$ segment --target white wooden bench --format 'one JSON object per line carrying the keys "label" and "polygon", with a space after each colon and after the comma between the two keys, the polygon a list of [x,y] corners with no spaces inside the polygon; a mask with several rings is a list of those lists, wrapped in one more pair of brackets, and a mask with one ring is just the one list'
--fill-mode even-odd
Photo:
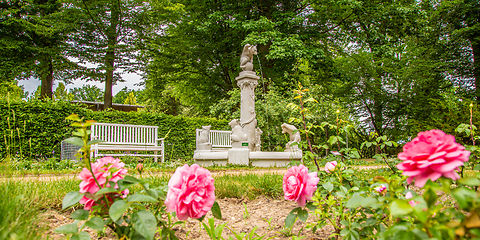
{"label": "white wooden bench", "polygon": [[[104,123],[94,123],[91,127],[91,140],[101,140],[101,142],[93,145],[91,147],[92,158],[103,156],[141,156],[154,157],[156,163],[158,157],[161,157],[161,162],[164,162],[164,138],[158,138],[158,126],[135,125]],[[100,151],[125,151],[121,153],[100,153]],[[154,153],[143,153],[139,154],[130,152],[136,152],[145,151]]]}
{"label": "white wooden bench", "polygon": [[[209,141],[212,145],[212,149],[225,149],[230,148],[232,147],[231,140],[231,131],[211,130],[210,129],[209,137]],[[196,134],[197,146],[198,144],[199,135],[202,130],[203,129],[196,129]]]}

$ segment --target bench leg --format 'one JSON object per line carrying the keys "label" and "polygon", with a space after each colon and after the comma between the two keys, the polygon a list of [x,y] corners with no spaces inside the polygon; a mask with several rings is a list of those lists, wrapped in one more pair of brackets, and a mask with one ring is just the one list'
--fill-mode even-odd
{"label": "bench leg", "polygon": [[[158,163],[157,156],[154,157],[155,163]],[[156,156],[158,152],[156,151],[154,151],[154,153]]]}

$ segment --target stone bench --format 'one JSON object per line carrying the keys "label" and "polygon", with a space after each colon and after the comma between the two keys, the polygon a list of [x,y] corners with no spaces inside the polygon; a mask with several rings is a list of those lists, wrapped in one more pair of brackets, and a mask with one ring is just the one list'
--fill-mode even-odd
{"label": "stone bench", "polygon": [[[209,130],[208,141],[211,145],[212,150],[225,150],[227,149],[232,148],[231,137],[231,131],[213,130]],[[199,144],[200,134],[202,131],[202,129],[196,129],[196,149],[200,151]]]}

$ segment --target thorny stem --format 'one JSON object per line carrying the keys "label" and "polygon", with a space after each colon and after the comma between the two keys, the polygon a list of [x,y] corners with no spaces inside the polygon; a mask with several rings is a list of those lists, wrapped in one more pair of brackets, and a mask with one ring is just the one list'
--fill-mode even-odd
{"label": "thorny stem", "polygon": [[[88,138],[87,127],[83,126],[82,128],[84,129],[85,135],[83,136],[84,148],[85,146],[84,156],[87,160],[88,164],[87,165],[88,169],[90,172],[95,182],[99,188],[100,190],[102,187],[99,183],[92,169],[92,165],[90,157],[90,146],[88,146]],[[109,203],[106,195],[103,196],[108,209],[110,208],[110,204]]]}
{"label": "thorny stem", "polygon": [[473,104],[471,104],[470,107],[470,127],[471,131],[470,132],[471,138],[473,145],[474,146],[475,146],[475,142],[473,128]]}
{"label": "thorny stem", "polygon": [[[303,125],[305,132],[306,138],[309,148],[312,153],[314,153],[313,147],[312,147],[310,139],[308,135],[306,124],[306,121],[304,111],[304,105],[301,94],[300,92],[300,97],[299,99],[301,108],[301,112]],[[320,168],[317,162],[317,156],[314,156],[314,159],[313,159],[318,171],[320,171]]]}

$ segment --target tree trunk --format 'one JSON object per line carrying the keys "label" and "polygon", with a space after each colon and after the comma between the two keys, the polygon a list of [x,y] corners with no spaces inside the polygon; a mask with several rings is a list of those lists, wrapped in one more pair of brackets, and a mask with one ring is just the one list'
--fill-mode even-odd
{"label": "tree trunk", "polygon": [[110,25],[106,33],[108,46],[107,47],[105,58],[106,74],[105,83],[104,106],[104,110],[112,107],[112,100],[113,74],[114,76],[116,54],[115,52],[117,41],[118,35],[117,31],[117,27],[119,23],[120,10],[119,1],[113,1],[111,9],[111,16]]}
{"label": "tree trunk", "polygon": [[476,99],[478,104],[480,104],[480,40],[473,40],[470,42],[472,43],[473,55],[474,75],[475,81],[475,93]]}
{"label": "tree trunk", "polygon": [[41,89],[40,99],[48,99],[46,98],[52,99],[53,85],[53,64],[52,59],[49,55],[45,55],[40,58],[40,63],[39,65],[40,69]]}

